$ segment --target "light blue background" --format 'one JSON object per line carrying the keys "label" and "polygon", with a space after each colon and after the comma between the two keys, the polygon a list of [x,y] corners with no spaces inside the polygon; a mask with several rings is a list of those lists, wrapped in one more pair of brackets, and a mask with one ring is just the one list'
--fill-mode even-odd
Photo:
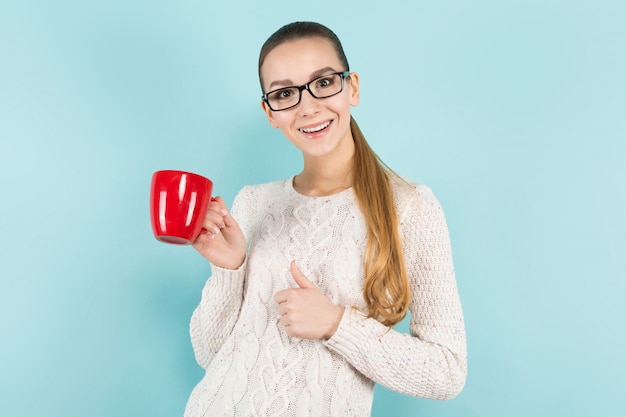
{"label": "light blue background", "polygon": [[298,172],[302,160],[278,131],[271,130],[260,109],[256,62],[261,43],[280,25],[298,19],[317,20],[333,28],[343,41],[353,70],[361,73],[362,99],[354,114],[375,150],[399,173],[432,187],[444,206],[451,231],[458,281],[466,316],[469,351],[469,374],[465,391],[453,401],[441,402],[405,397],[377,387],[373,416],[476,416],[483,417],[570,416],[625,416],[626,319],[624,256],[626,249],[626,3],[622,1],[397,1],[359,2],[98,0],[94,1],[5,0],[0,7],[0,280],[0,416],[181,416],[189,393],[203,373],[193,360],[187,324],[210,268],[191,248],[163,245],[152,238],[148,213],[148,189],[152,171],[168,168],[191,170],[213,178],[216,192],[230,202],[242,185],[284,178]]}

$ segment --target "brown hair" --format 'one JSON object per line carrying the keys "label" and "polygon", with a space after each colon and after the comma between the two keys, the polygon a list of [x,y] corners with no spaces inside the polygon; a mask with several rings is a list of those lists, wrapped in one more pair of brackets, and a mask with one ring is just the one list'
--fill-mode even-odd
{"label": "brown hair", "polygon": [[[380,159],[370,147],[355,120],[351,117],[350,126],[355,145],[353,173],[353,190],[360,208],[366,220],[368,237],[365,253],[365,280],[363,292],[368,308],[368,316],[376,319],[388,326],[393,326],[404,318],[408,309],[410,300],[410,292],[395,208],[391,181],[394,174]],[[284,26],[270,36],[261,48],[259,59],[259,77],[262,88],[261,68],[268,53],[282,43],[299,39],[319,37],[330,41],[346,71],[350,69],[340,39],[328,28],[315,22],[295,22]]]}

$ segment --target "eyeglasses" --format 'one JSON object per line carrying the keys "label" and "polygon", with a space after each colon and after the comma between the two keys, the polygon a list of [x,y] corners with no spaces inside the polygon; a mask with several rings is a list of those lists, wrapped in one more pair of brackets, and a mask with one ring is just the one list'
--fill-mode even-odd
{"label": "eyeglasses", "polygon": [[342,92],[344,85],[344,79],[350,75],[349,71],[333,73],[316,78],[303,85],[286,87],[271,91],[262,95],[262,100],[267,103],[271,110],[276,111],[283,111],[297,106],[301,100],[303,90],[308,90],[312,97],[319,99],[331,97]]}

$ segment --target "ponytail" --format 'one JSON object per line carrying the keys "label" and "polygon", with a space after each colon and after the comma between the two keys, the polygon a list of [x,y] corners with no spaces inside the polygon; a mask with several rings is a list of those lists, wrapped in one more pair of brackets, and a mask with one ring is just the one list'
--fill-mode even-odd
{"label": "ponytail", "polygon": [[350,125],[355,145],[354,166],[354,182],[353,187],[357,202],[366,220],[368,236],[365,252],[365,280],[363,294],[369,310],[368,316],[376,319],[387,326],[394,326],[406,316],[410,300],[410,290],[398,226],[398,220],[394,204],[391,176],[396,175],[388,169],[369,146],[355,120],[351,117]]}

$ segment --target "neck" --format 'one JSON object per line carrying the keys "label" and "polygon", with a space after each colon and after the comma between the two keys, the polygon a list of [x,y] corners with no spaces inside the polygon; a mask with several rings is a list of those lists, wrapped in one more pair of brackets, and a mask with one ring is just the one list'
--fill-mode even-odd
{"label": "neck", "polygon": [[354,149],[353,146],[350,152],[341,152],[321,158],[304,158],[304,168],[302,172],[295,177],[293,185],[295,190],[301,194],[309,196],[320,196],[331,195],[352,187],[353,183],[353,161]]}

